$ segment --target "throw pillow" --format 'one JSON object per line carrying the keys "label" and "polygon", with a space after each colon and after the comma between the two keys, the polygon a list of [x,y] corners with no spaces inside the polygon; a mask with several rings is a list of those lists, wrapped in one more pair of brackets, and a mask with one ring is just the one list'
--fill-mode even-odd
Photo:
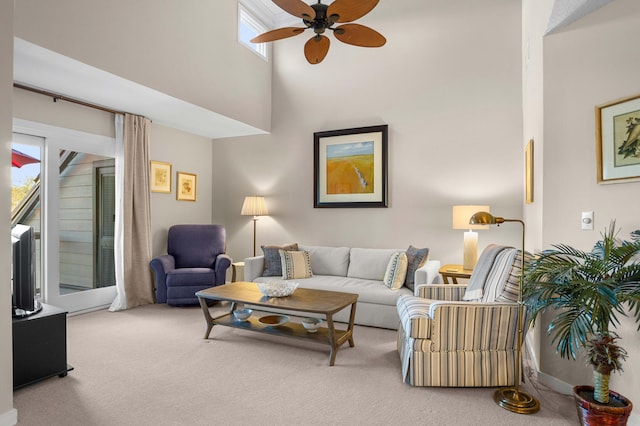
{"label": "throw pillow", "polygon": [[261,246],[264,254],[264,270],[261,276],[282,276],[281,259],[279,252],[279,250],[296,251],[298,250],[298,246],[297,242],[292,244],[281,246]]}
{"label": "throw pillow", "polygon": [[[510,274],[500,294],[496,297],[496,301],[501,302],[518,302],[519,296],[519,291],[521,267],[521,250],[518,250],[511,269]],[[525,265],[533,260],[533,258],[531,254],[525,251]]]}
{"label": "throw pillow", "polygon": [[492,267],[487,276],[483,289],[481,300],[481,302],[495,302],[498,295],[502,293],[503,289],[509,278],[516,255],[518,250],[514,248],[508,248],[501,251],[495,258]]}
{"label": "throw pillow", "polygon": [[281,258],[282,278],[287,279],[296,279],[311,278],[313,275],[311,266],[310,255],[308,251],[295,251],[279,250],[279,254]]}
{"label": "throw pillow", "polygon": [[414,290],[415,271],[423,266],[427,261],[429,252],[429,248],[417,248],[411,245],[406,251],[407,261],[407,270],[404,285],[410,289]]}
{"label": "throw pillow", "polygon": [[383,281],[385,285],[392,290],[399,290],[404,284],[407,271],[407,254],[401,251],[393,254],[387,266]]}

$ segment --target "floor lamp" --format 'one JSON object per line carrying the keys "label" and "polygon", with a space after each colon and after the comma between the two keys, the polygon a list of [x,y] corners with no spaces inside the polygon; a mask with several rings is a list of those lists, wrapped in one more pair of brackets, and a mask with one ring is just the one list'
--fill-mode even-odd
{"label": "floor lamp", "polygon": [[515,386],[497,389],[494,395],[494,401],[502,407],[510,411],[521,414],[529,414],[537,412],[540,407],[539,401],[530,395],[524,392],[519,389],[519,384],[521,380],[520,371],[522,360],[523,332],[523,323],[524,307],[522,298],[525,250],[525,225],[523,221],[518,219],[507,219],[500,217],[495,217],[487,212],[481,211],[472,215],[469,222],[470,224],[485,225],[499,225],[505,222],[519,222],[522,226],[522,238],[521,269],[519,281],[518,304],[518,330],[516,359],[515,380]]}
{"label": "floor lamp", "polygon": [[244,200],[243,205],[241,211],[241,215],[246,216],[253,216],[253,256],[256,257],[256,223],[258,219],[258,216],[265,216],[269,214],[267,208],[266,203],[264,197],[260,196],[246,196]]}

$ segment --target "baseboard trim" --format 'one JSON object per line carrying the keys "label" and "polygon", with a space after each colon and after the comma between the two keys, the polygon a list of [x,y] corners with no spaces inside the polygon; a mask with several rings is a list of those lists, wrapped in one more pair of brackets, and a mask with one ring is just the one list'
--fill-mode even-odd
{"label": "baseboard trim", "polygon": [[17,411],[16,409],[12,409],[4,413],[0,414],[0,426],[15,426],[17,423]]}

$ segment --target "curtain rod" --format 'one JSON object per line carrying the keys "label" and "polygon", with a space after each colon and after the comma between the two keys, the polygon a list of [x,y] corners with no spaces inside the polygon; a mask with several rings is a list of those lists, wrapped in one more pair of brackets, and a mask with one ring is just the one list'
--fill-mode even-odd
{"label": "curtain rod", "polygon": [[77,99],[71,98],[55,93],[31,87],[27,86],[17,83],[13,83],[13,87],[17,88],[47,96],[52,97],[54,102],[57,102],[57,100],[61,100],[69,102],[111,113],[116,114],[124,115],[125,113],[121,111],[116,110],[93,104],[83,101]]}

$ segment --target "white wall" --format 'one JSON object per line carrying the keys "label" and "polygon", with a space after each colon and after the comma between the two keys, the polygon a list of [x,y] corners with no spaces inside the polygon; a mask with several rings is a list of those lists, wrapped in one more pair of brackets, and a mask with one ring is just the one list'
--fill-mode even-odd
{"label": "white wall", "polygon": [[[602,185],[596,183],[596,155],[594,107],[622,97],[640,94],[640,83],[637,70],[640,65],[640,57],[629,53],[637,37],[640,24],[640,4],[635,0],[619,0],[609,4],[564,30],[544,38],[544,166],[543,245],[561,242],[589,250],[600,237],[600,233],[614,218],[621,230],[619,236],[627,239],[630,232],[640,228],[640,202],[638,197],[640,186],[639,182]],[[633,325],[627,322],[619,330],[623,345],[629,353],[622,376],[614,375],[610,387],[636,402],[640,400],[640,336]],[[573,384],[591,384],[591,371],[580,361],[571,364],[558,362],[558,356],[552,353],[552,348],[543,341],[541,347],[541,370]],[[580,211],[595,211],[595,231],[580,231]]]}
{"label": "white wall", "polygon": [[191,103],[265,130],[270,129],[271,69],[267,63],[236,41],[237,0],[204,1],[198,0],[165,0],[160,3],[154,0],[115,0],[111,1],[61,0],[50,2],[35,0],[22,0],[16,2],[15,19],[15,32],[17,37],[90,65]]}
{"label": "white wall", "polygon": [[[14,4],[13,0],[1,0],[0,5],[0,68],[0,126],[0,172],[2,176],[0,180],[0,199],[6,200],[0,204],[4,206],[0,211],[0,235],[8,236],[10,232],[10,212],[8,207],[10,203],[10,158],[12,115],[13,49],[13,14]],[[0,246],[0,271],[2,271],[2,285],[0,285],[0,339],[3,343],[0,347],[0,426],[7,426],[17,424],[17,413],[13,406],[12,345],[6,343],[12,341],[11,299],[10,272],[11,268],[10,263],[11,255],[9,237]]]}
{"label": "white wall", "polygon": [[[303,57],[303,47],[310,33],[275,42],[272,135],[214,141],[214,199],[224,200],[214,205],[214,217],[226,223],[230,236],[227,247],[235,260],[252,254],[252,218],[239,216],[244,195],[265,194],[271,215],[258,220],[258,244],[294,241],[311,244],[375,247],[405,247],[411,245],[431,247],[431,258],[461,264],[463,232],[451,229],[451,207],[456,204],[489,204],[496,214],[510,218],[522,217],[523,178],[520,16],[520,3],[509,0],[489,0],[481,2],[470,0],[408,0],[401,2],[381,2],[359,22],[380,31],[389,40],[383,48],[367,49],[346,45],[332,38],[329,54],[320,65],[309,65]],[[389,209],[313,209],[313,132],[381,124],[389,124]],[[480,248],[492,242],[519,244],[520,227],[507,225],[479,233]]]}
{"label": "white wall", "polygon": [[[175,224],[194,223],[216,223],[212,215],[213,194],[212,183],[212,140],[159,125],[153,125],[151,131],[151,139],[150,156],[151,160],[172,163],[172,193],[151,193],[152,245],[153,256],[166,254],[167,233],[168,227]],[[177,201],[176,196],[176,188],[177,178],[175,174],[179,171],[197,175],[197,186],[196,201]]]}
{"label": "white wall", "polygon": [[52,102],[52,98],[46,96],[21,89],[13,88],[13,94],[14,98],[13,117],[22,119],[59,127],[81,131],[111,137],[115,137],[114,115],[110,113],[65,101]]}
{"label": "white wall", "polygon": [[[543,65],[543,39],[553,4],[553,0],[522,0],[522,53],[523,75],[522,85],[523,97],[523,148],[528,141],[533,139],[534,149],[534,198],[532,204],[525,204],[523,217],[527,225],[526,248],[533,253],[542,250],[543,245],[542,240],[543,208],[544,202],[543,179],[544,165],[542,161],[544,150],[544,123],[543,116],[544,112],[543,93],[544,74]],[[530,331],[527,337],[528,349],[534,356],[536,365],[539,364],[541,340],[543,326],[537,326]]]}

